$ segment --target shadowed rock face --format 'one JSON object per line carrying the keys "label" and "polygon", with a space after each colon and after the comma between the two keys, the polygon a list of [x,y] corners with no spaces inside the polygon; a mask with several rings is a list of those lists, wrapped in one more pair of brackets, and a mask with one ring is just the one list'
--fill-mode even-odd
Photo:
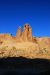
{"label": "shadowed rock face", "polygon": [[0,58],[0,75],[50,75],[50,60],[44,59],[29,59],[22,57],[17,57],[19,58],[15,57],[10,57],[12,58]]}
{"label": "shadowed rock face", "polygon": [[24,29],[23,27],[23,31],[21,28],[18,28],[18,30],[16,34],[16,36],[12,36],[11,34],[0,34],[0,57],[12,57],[15,56],[13,57],[23,56],[29,58],[46,58],[50,59],[50,37],[39,37],[41,38],[32,36],[32,29],[29,24],[25,24]]}

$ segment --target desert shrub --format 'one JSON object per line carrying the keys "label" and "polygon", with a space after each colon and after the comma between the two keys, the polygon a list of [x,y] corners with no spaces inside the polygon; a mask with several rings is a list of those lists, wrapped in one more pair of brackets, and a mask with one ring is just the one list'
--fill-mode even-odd
{"label": "desert shrub", "polygon": [[43,51],[41,50],[39,50],[39,54],[43,54]]}
{"label": "desert shrub", "polygon": [[48,50],[45,48],[42,49],[43,53],[48,53]]}
{"label": "desert shrub", "polygon": [[12,50],[16,50],[16,47],[14,46],[13,45]]}
{"label": "desert shrub", "polygon": [[43,54],[41,55],[45,54],[48,54],[48,50],[46,48],[42,48],[44,49],[39,50],[37,54]]}
{"label": "desert shrub", "polygon": [[6,50],[8,46],[3,46],[0,50]]}

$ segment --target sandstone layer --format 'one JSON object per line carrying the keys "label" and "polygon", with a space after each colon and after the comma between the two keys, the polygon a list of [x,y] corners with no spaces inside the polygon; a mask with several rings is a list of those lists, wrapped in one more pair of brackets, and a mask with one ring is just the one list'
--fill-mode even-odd
{"label": "sandstone layer", "polygon": [[43,58],[50,59],[50,37],[36,37],[32,36],[32,29],[29,24],[26,24],[23,29],[23,30],[19,27],[17,32],[16,35],[17,36],[13,36],[10,34],[0,34],[0,58],[5,57],[5,58],[8,57],[17,57],[21,56],[29,58]]}

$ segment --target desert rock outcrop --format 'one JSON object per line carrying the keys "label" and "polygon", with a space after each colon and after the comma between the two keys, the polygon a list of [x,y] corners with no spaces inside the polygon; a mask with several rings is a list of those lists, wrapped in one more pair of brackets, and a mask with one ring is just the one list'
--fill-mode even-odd
{"label": "desert rock outcrop", "polygon": [[24,29],[23,27],[23,31],[19,26],[17,33],[16,32],[16,36],[12,36],[11,34],[0,34],[0,57],[17,57],[21,56],[29,58],[45,58],[50,59],[50,37],[39,37],[41,38],[37,37],[34,37],[32,34],[32,29],[29,24],[25,24]]}

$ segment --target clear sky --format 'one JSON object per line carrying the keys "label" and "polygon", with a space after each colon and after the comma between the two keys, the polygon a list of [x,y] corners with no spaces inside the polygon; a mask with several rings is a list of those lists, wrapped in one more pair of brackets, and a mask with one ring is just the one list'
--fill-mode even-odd
{"label": "clear sky", "polygon": [[16,32],[19,26],[23,27],[25,23],[29,23],[31,26],[33,30],[33,35],[38,37],[43,36],[50,36],[50,0],[0,0],[0,33],[12,33],[15,37],[16,33]]}

